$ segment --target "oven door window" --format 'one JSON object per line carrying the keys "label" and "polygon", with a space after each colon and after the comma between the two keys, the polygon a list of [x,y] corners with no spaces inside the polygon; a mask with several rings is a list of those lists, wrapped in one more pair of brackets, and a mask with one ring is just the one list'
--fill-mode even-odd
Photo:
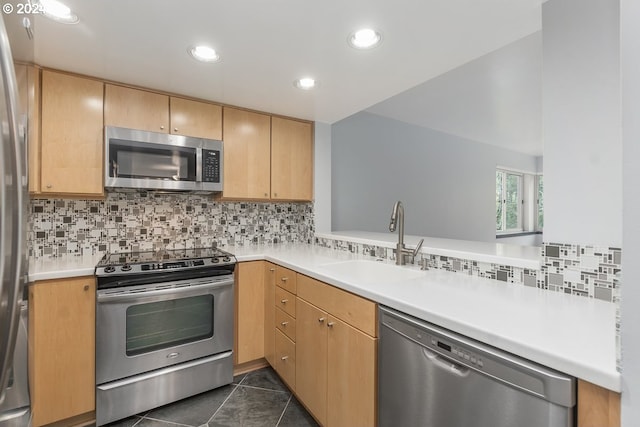
{"label": "oven door window", "polygon": [[212,294],[204,295],[129,306],[126,311],[126,356],[134,356],[213,337],[214,325],[214,298]]}
{"label": "oven door window", "polygon": [[109,142],[109,176],[115,178],[151,179],[195,182],[197,174],[196,167],[197,152],[195,148],[187,147],[169,146],[158,144],[119,140],[112,138]]}

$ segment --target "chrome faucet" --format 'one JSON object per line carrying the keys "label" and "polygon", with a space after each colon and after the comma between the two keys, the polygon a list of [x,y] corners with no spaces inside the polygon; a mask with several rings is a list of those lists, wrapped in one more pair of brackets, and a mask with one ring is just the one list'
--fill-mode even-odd
{"label": "chrome faucet", "polygon": [[420,250],[424,240],[422,238],[414,250],[406,249],[404,242],[404,209],[401,201],[397,201],[394,205],[391,216],[389,228],[390,232],[395,232],[398,228],[398,241],[396,251],[396,265],[405,265],[405,256],[408,255],[414,258]]}

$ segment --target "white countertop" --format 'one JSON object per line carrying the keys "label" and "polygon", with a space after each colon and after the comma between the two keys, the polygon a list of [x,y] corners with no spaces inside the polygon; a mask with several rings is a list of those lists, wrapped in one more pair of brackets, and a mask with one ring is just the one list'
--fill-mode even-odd
{"label": "white countertop", "polygon": [[[542,262],[540,247],[516,245],[512,244],[461,240],[441,238],[425,237],[421,253],[471,260],[482,262],[539,270]],[[337,231],[324,233],[316,233],[315,237],[350,241],[357,243],[395,248],[398,238],[396,233],[387,233],[359,231]],[[404,241],[406,246],[412,248],[416,246],[422,236],[405,235]]]}
{"label": "white countertop", "polygon": [[[388,267],[402,269],[401,275],[408,274],[414,276],[401,280],[382,280],[364,271],[341,271],[326,265],[353,260],[366,260],[376,263],[372,258],[344,251],[337,251],[306,244],[284,245],[244,246],[222,248],[235,254],[238,261],[267,260],[427,321],[549,367],[617,392],[621,391],[621,378],[616,369],[615,305],[601,300],[568,295],[441,270],[422,271],[413,266]],[[31,262],[29,275],[30,281],[86,275],[91,275],[99,257],[64,257],[52,260]]]}
{"label": "white countertop", "polygon": [[29,262],[28,272],[29,282],[54,279],[94,275],[96,265],[104,254],[79,256],[71,255],[52,258],[44,258],[30,259]]}

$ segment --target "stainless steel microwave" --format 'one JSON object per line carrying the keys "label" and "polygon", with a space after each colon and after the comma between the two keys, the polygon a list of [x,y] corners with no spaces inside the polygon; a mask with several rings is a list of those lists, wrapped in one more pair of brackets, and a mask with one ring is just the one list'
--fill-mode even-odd
{"label": "stainless steel microwave", "polygon": [[106,126],[105,131],[105,189],[129,189],[183,191],[212,192],[222,191],[223,179],[223,141]]}

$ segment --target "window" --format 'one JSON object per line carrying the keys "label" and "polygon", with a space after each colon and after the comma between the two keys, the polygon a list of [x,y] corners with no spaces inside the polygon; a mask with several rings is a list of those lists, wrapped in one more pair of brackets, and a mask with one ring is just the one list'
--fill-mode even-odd
{"label": "window", "polygon": [[517,232],[523,230],[523,222],[522,207],[524,202],[523,197],[523,174],[504,170],[496,170],[496,232]]}
{"label": "window", "polygon": [[536,205],[537,212],[536,229],[538,231],[542,231],[544,223],[543,210],[544,212],[543,206],[544,208],[543,201],[543,175],[536,175],[536,192],[537,190]]}

